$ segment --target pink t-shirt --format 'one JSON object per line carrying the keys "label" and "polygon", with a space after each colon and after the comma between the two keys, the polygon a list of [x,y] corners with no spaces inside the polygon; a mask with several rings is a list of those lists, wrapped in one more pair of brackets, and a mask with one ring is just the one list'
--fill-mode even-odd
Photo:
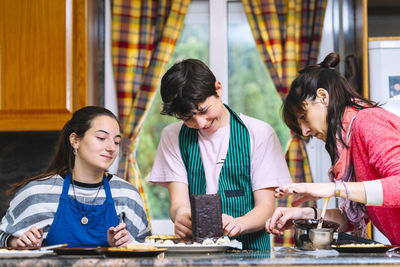
{"label": "pink t-shirt", "polygon": [[380,179],[383,191],[383,207],[368,206],[367,209],[371,219],[375,226],[390,240],[392,244],[400,245],[400,118],[392,113],[380,108],[368,108],[360,111],[354,120],[351,144],[351,152],[354,168],[356,180],[360,182]]}
{"label": "pink t-shirt", "polygon": [[[238,114],[248,129],[250,138],[251,160],[251,169],[252,189],[253,191],[261,189],[280,186],[292,182],[284,156],[278,139],[273,129],[267,123],[241,114]],[[182,122],[177,122],[168,126],[163,130],[149,181],[166,187],[168,182],[180,182],[188,184],[187,173],[186,169],[181,157],[179,146],[179,133],[182,126]],[[213,194],[218,192],[218,180],[220,173],[228,148],[230,127],[228,125],[219,129],[215,133],[209,134],[199,130],[199,144],[201,156],[205,172],[206,182],[206,194]]]}

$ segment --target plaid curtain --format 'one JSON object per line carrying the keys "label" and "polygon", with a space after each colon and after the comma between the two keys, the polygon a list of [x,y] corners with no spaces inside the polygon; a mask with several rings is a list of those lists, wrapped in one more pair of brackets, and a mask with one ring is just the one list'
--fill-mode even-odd
{"label": "plaid curtain", "polygon": [[[298,70],[310,64],[315,64],[317,60],[325,11],[327,0],[242,0],[247,17],[258,49],[279,94],[284,99],[288,92],[291,83],[298,74]],[[304,142],[299,136],[293,136],[289,143],[287,151],[285,156],[288,164],[290,173],[294,182],[312,182],[311,174]],[[286,230],[283,239],[275,237],[275,244],[284,245],[293,245],[293,233]],[[291,206],[291,197],[283,201],[279,201],[278,206]],[[303,205],[314,205],[314,203],[306,203]]]}
{"label": "plaid curtain", "polygon": [[112,15],[112,52],[114,71],[114,76],[117,90],[118,108],[123,133],[122,150],[119,166],[118,175],[135,185],[142,197],[147,211],[146,198],[144,194],[140,172],[135,159],[135,154],[138,143],[138,136],[153,100],[162,75],[169,60],[182,27],[190,0],[113,0]]}

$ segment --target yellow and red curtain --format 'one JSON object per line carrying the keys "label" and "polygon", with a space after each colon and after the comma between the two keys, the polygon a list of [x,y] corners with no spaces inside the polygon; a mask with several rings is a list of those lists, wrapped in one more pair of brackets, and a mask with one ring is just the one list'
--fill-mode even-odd
{"label": "yellow and red curtain", "polygon": [[[300,69],[310,64],[315,64],[317,61],[324,17],[327,0],[242,0],[247,17],[258,49],[269,73],[280,96],[284,99],[288,92],[291,83],[297,75]],[[288,164],[290,173],[294,182],[312,182],[311,174],[304,141],[298,136],[293,136],[289,143],[285,156]],[[275,244],[286,245],[293,245],[293,233],[286,230],[282,240],[281,238],[275,238]],[[291,197],[283,201],[280,201],[279,206],[291,206]],[[308,203],[305,205],[314,205],[314,203]]]}
{"label": "yellow and red curtain", "polygon": [[160,83],[161,77],[171,56],[183,24],[190,0],[113,0],[112,13],[112,55],[117,96],[119,117],[122,125],[123,137],[121,158],[119,164],[118,175],[130,182],[139,190],[147,208],[140,172],[135,159],[135,154],[138,143],[138,136]]}

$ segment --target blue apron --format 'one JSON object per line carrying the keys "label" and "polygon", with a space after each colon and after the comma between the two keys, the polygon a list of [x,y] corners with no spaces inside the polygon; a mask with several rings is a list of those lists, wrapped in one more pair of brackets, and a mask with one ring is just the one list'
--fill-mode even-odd
{"label": "blue apron", "polygon": [[[68,192],[71,181],[71,174],[69,174],[64,178],[63,188],[56,214],[45,241],[46,245],[62,244],[66,243],[70,247],[82,247],[105,246],[109,246],[107,239],[107,230],[112,226],[117,226],[119,222],[111,192],[108,180],[105,175],[103,178],[103,184],[106,195],[106,199],[104,203],[100,205],[90,205],[79,202],[78,203],[73,199],[68,197]],[[90,212],[85,216],[88,218],[88,222],[85,226],[81,222],[82,216],[79,210],[85,214],[90,208]],[[77,204],[80,206],[78,211]]]}

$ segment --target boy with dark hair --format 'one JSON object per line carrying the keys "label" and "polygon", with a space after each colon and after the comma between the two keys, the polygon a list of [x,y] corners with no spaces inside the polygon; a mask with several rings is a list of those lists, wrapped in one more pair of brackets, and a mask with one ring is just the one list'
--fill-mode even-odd
{"label": "boy with dark hair", "polygon": [[168,187],[170,198],[170,216],[175,225],[175,235],[184,238],[192,234],[191,213],[189,195],[220,193],[222,200],[222,221],[225,234],[241,241],[244,249],[266,250],[270,249],[270,239],[264,228],[265,222],[272,214],[275,208],[274,189],[292,181],[276,134],[267,123],[241,114],[237,114],[221,101],[223,87],[204,63],[195,59],[188,59],[175,64],[166,72],[161,81],[161,96],[164,103],[162,113],[176,117],[183,121],[168,125],[163,131],[150,178],[151,182]]}

